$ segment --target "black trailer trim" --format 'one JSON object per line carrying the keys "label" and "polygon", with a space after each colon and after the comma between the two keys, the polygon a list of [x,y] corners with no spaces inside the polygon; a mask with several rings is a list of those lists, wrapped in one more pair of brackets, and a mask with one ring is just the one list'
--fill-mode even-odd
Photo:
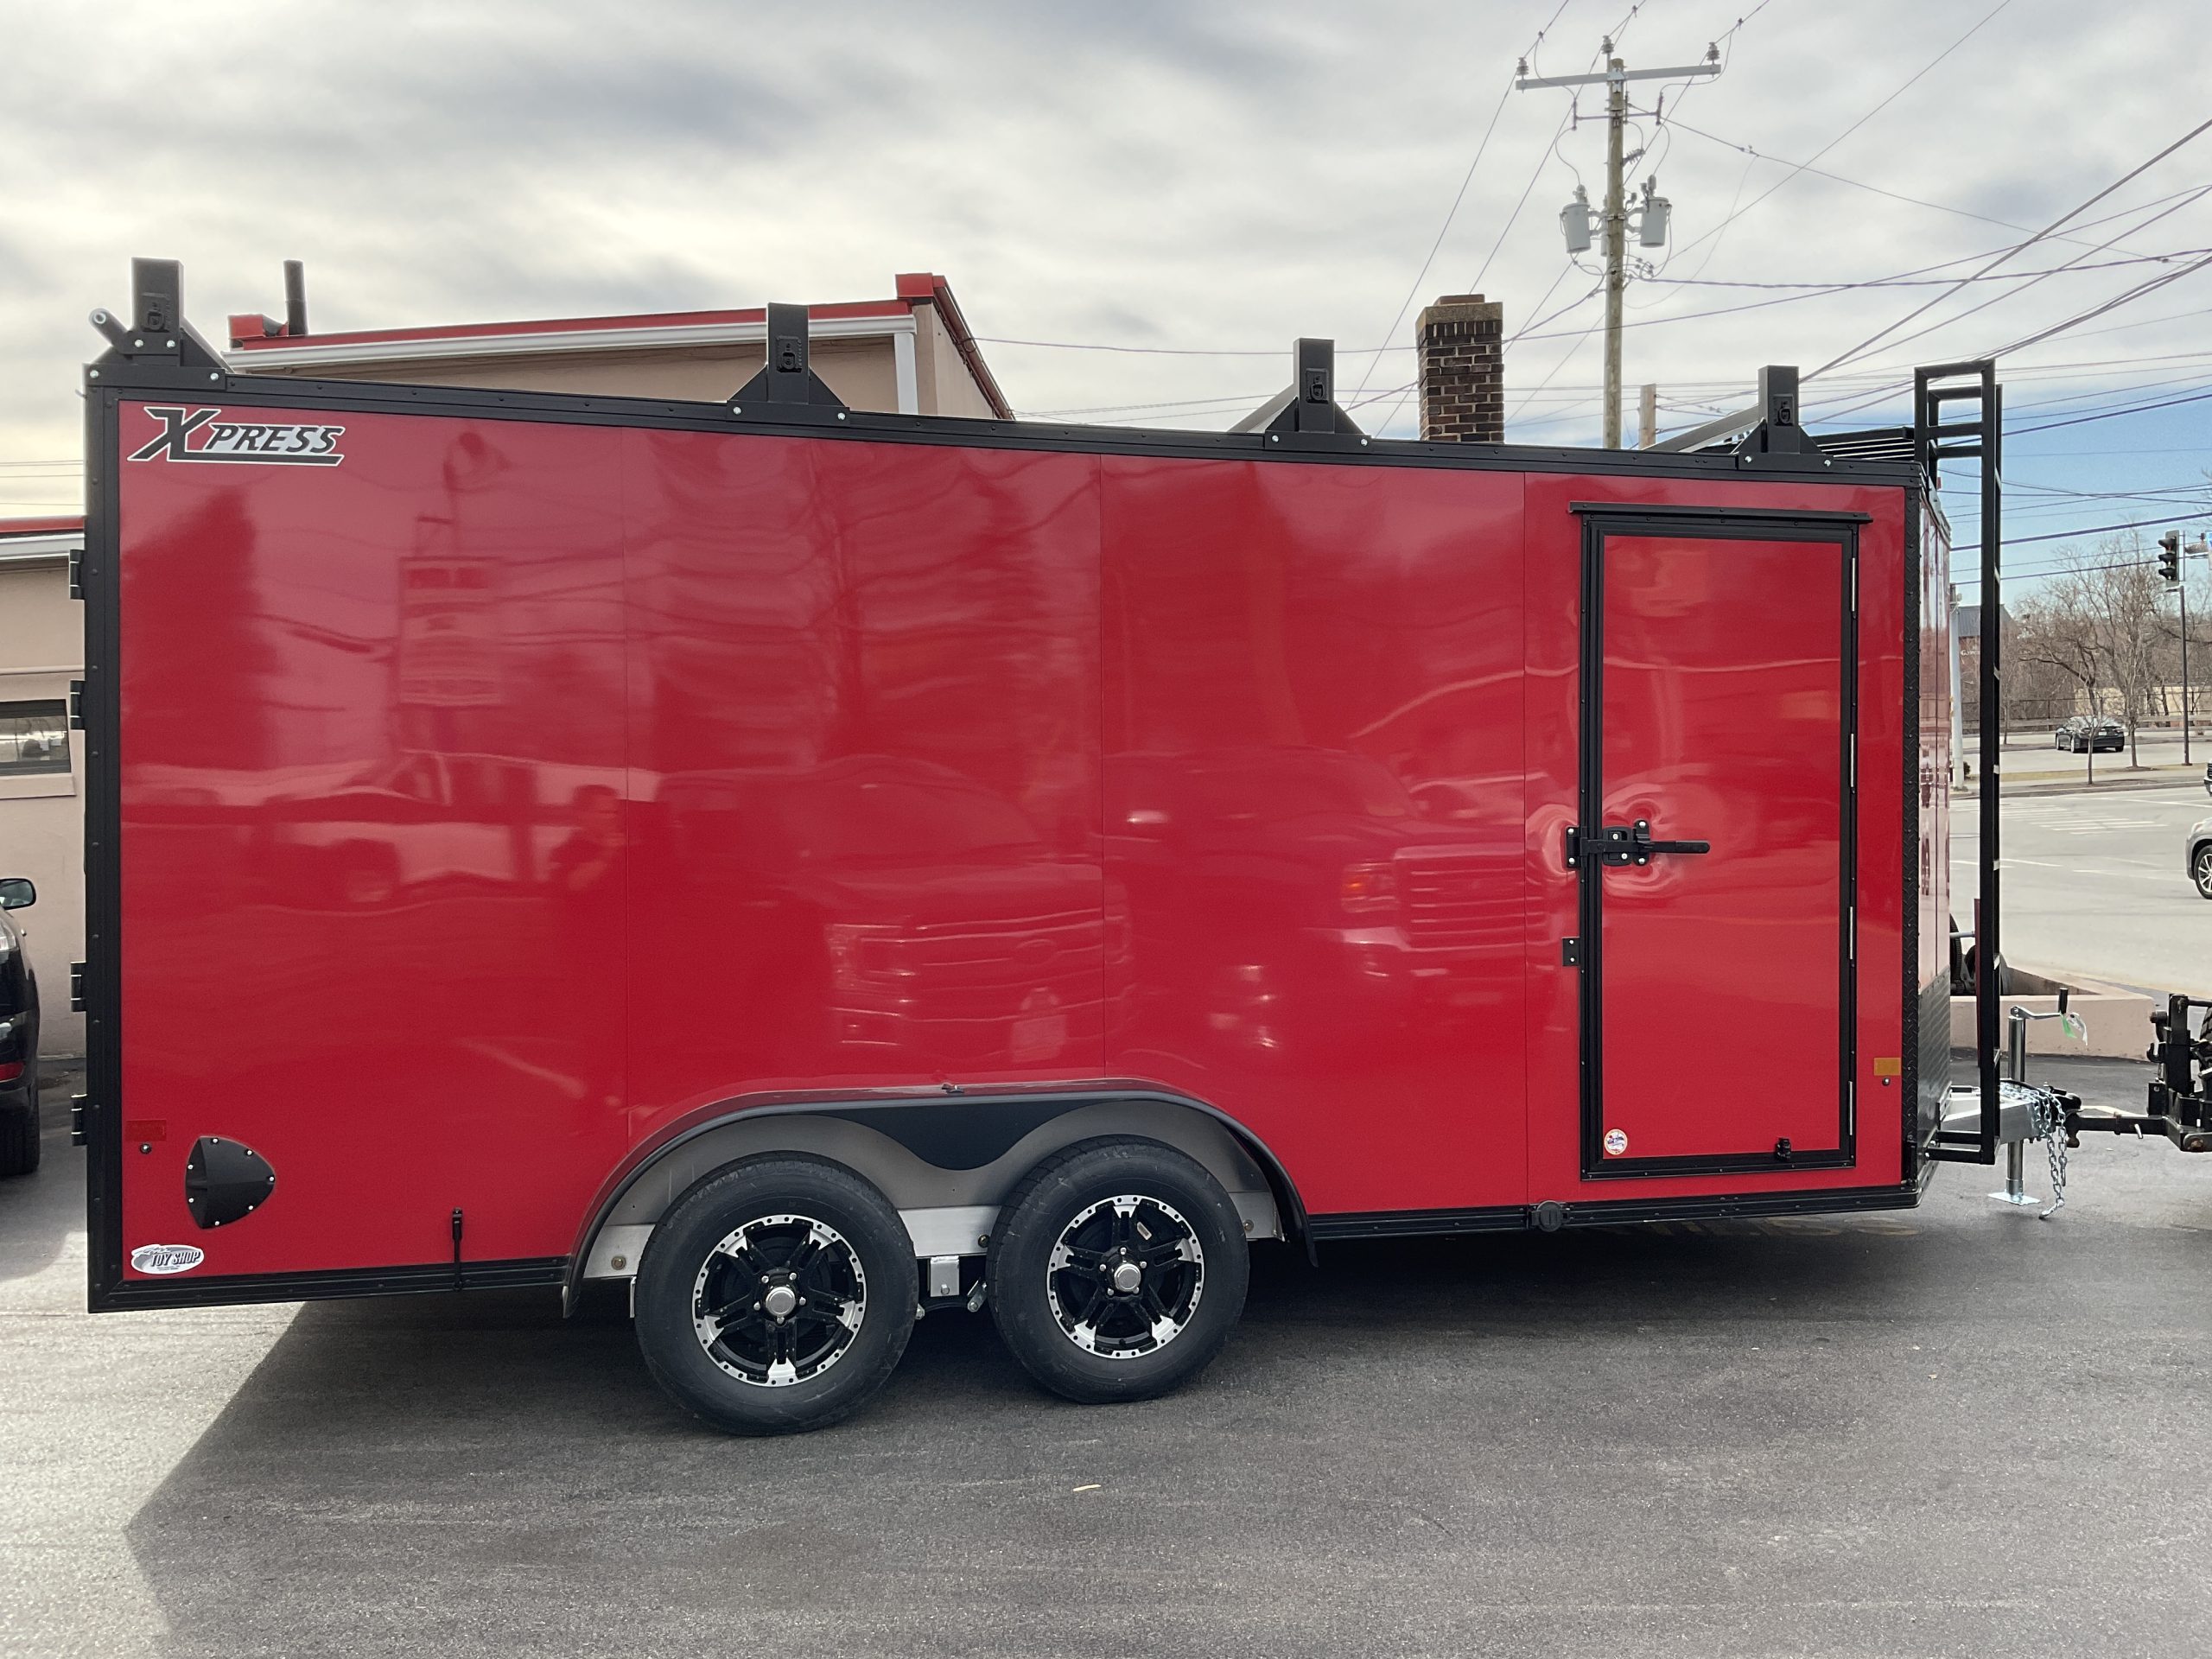
{"label": "black trailer trim", "polygon": [[[1686,523],[1698,529],[1710,520],[1745,518],[1803,524],[1854,525],[1872,523],[1872,516],[1865,512],[1814,510],[1715,507],[1666,504],[1615,502],[1570,502],[1569,510],[1573,514],[1635,518],[1676,526]],[[1688,534],[1678,527],[1656,532],[1662,534]],[[1790,539],[1818,539],[1799,536]]]}
{"label": "black trailer trim", "polygon": [[[1916,1182],[1896,1185],[1657,1198],[1571,1201],[1560,1205],[1561,1226],[1590,1227],[1668,1222],[1916,1208],[1921,1190]],[[1312,1217],[1307,1225],[1313,1241],[1329,1242],[1554,1229],[1539,1226],[1534,1205],[1389,1212],[1339,1212]]]}
{"label": "black trailer trim", "polygon": [[[118,598],[119,393],[105,388],[86,392],[86,527],[79,575],[85,609],[85,675],[82,711],[86,785],[85,810],[86,1090],[80,1121],[86,1147],[88,1302],[92,1310],[137,1304],[117,1300],[133,1287],[124,1280],[122,1222],[123,1154],[119,1104],[122,1071],[121,1004]],[[188,1292],[194,1287],[162,1285],[160,1289]]]}
{"label": "black trailer trim", "polygon": [[570,1267],[566,1256],[464,1262],[458,1271],[451,1261],[376,1269],[339,1269],[276,1274],[131,1280],[93,1299],[92,1312],[106,1312],[324,1300],[371,1296],[561,1286]]}
{"label": "black trailer trim", "polygon": [[1580,1130],[1580,1173],[1586,1181],[1675,1176],[1771,1173],[1778,1167],[1818,1170],[1855,1166],[1857,801],[1855,760],[1859,728],[1858,534],[1868,515],[1778,509],[1709,508],[1581,503],[1572,507],[1582,521],[1578,821],[1586,843],[1593,844],[1603,807],[1603,697],[1605,548],[1609,537],[1637,535],[1677,539],[1799,541],[1837,547],[1840,568],[1841,668],[1845,701],[1839,741],[1840,843],[1837,1127],[1836,1146],[1794,1151],[1786,1159],[1772,1146],[1741,1152],[1649,1158],[1608,1157],[1604,1151],[1603,1003],[1603,861],[1588,857],[1579,860]]}
{"label": "black trailer trim", "polygon": [[1309,1236],[1315,1243],[1524,1230],[1535,1227],[1533,1205],[1372,1212],[1343,1212],[1312,1217],[1308,1223]]}
{"label": "black trailer trim", "polygon": [[123,358],[101,360],[93,389],[156,393],[172,399],[250,406],[439,415],[506,420],[1070,453],[1213,459],[1230,458],[1479,471],[1545,472],[1711,480],[1759,480],[1857,486],[1906,485],[1913,469],[1891,462],[1840,460],[1816,454],[1759,456],[1756,466],[1734,455],[1389,439],[1332,433],[1173,431],[851,410],[801,417],[769,403],[748,403],[737,413],[726,404],[553,392],[505,392],[480,389],[180,371],[173,365]]}

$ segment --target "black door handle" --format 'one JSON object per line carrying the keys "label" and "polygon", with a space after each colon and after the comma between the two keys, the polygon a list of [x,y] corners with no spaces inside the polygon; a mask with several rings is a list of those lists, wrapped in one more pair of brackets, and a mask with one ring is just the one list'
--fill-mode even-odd
{"label": "black door handle", "polygon": [[1711,852],[1711,842],[1700,840],[1654,840],[1648,820],[1638,820],[1632,825],[1605,825],[1603,830],[1603,861],[1609,865],[1646,865],[1656,854],[1701,855]]}

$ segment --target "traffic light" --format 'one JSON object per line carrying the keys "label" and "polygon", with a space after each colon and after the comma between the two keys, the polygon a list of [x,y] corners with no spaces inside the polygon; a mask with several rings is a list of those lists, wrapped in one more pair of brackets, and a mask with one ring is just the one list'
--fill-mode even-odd
{"label": "traffic light", "polygon": [[2158,539],[2159,550],[2158,560],[2160,577],[2169,585],[2178,585],[2180,579],[2180,534],[2178,531],[2169,531]]}

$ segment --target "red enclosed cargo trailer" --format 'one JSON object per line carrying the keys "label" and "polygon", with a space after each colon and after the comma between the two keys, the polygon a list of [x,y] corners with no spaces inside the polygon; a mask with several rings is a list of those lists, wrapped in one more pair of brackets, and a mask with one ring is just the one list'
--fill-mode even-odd
{"label": "red enclosed cargo trailer", "polygon": [[855,1408],[895,1363],[917,1307],[990,1305],[1017,1356],[1046,1384],[1085,1400],[1156,1394],[1205,1364],[1242,1306],[1247,1243],[1911,1205],[1933,1158],[1994,1143],[1942,1123],[1948,1063],[1947,557],[1911,433],[1815,444],[1780,375],[1750,435],[1725,453],[1615,452],[1371,441],[1335,410],[1322,355],[1257,430],[1179,434],[862,413],[840,408],[806,370],[804,313],[772,310],[771,368],[724,405],[236,376],[182,325],[173,267],[144,263],[131,321],[88,374],[87,727],[92,1303],[99,1309],[628,1279],[646,1357],[679,1399],[724,1427],[804,1427]]}

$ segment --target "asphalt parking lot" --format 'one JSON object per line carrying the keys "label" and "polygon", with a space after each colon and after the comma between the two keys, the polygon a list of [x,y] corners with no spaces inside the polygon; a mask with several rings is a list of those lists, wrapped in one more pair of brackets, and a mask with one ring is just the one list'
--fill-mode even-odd
{"label": "asphalt parking lot", "polygon": [[[681,1418],[646,1377],[618,1306],[568,1325],[542,1295],[492,1294],[94,1319],[83,1315],[79,1163],[56,1123],[46,1170],[0,1192],[0,1652],[31,1655],[1150,1655],[1170,1654],[1960,1655],[2185,1653],[2212,1649],[2200,1573],[2212,1521],[2212,1160],[2094,1139],[2075,1155],[2072,1202],[2052,1223],[1987,1203],[1991,1171],[1948,1170],[1916,1212],[1328,1249],[1317,1271],[1278,1249],[1259,1262],[1248,1319],[1221,1362],[1190,1392],[1143,1406],[1084,1410],[1038,1395],[1002,1355],[985,1318],[932,1316],[884,1398],[848,1425],[797,1440],[721,1440]],[[2081,1061],[2063,1074],[2097,1096],[2137,1098],[2142,1067]]]}

